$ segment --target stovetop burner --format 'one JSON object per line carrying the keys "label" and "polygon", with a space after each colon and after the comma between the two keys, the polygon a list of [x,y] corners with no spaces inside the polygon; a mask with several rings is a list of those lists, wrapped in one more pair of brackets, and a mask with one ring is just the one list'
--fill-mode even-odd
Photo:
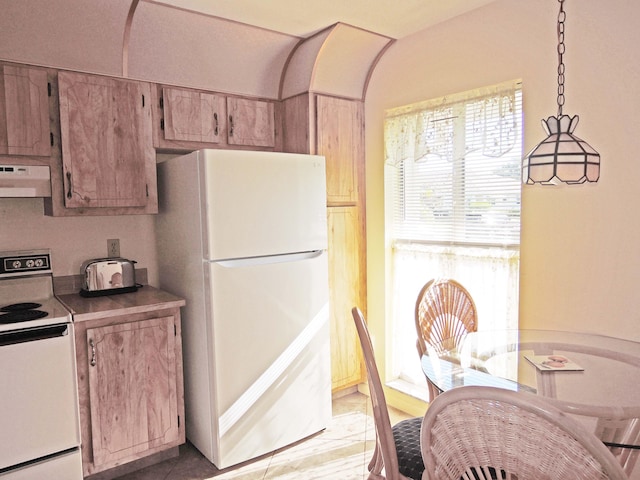
{"label": "stovetop burner", "polygon": [[0,315],[0,324],[5,324],[23,322],[34,320],[46,317],[48,314],[47,312],[38,310],[30,309],[25,310],[20,310],[14,311]]}
{"label": "stovetop burner", "polygon": [[28,310],[36,309],[42,306],[42,304],[33,302],[22,302],[4,306],[4,307],[0,308],[0,311],[5,312],[12,312]]}
{"label": "stovetop burner", "polygon": [[53,281],[50,253],[48,249],[22,251],[0,252],[0,338],[6,332],[10,332],[72,322],[71,312],[54,296]]}

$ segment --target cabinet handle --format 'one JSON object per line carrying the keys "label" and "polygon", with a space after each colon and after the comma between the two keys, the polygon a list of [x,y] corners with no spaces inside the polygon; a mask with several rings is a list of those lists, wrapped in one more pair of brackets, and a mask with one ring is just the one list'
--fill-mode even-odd
{"label": "cabinet handle", "polygon": [[72,183],[71,179],[72,177],[71,172],[68,171],[66,174],[68,186],[67,197],[69,199],[73,198],[72,197]]}
{"label": "cabinet handle", "polygon": [[89,344],[91,348],[91,355],[90,364],[91,366],[95,366],[97,362],[96,361],[96,353],[95,344],[93,339],[89,339]]}
{"label": "cabinet handle", "polygon": [[234,127],[233,120],[233,116],[231,115],[229,115],[229,124],[230,122],[229,136],[233,136]]}
{"label": "cabinet handle", "polygon": [[218,135],[219,128],[218,117],[217,113],[214,113],[214,119],[215,123],[214,134],[215,136],[219,136]]}

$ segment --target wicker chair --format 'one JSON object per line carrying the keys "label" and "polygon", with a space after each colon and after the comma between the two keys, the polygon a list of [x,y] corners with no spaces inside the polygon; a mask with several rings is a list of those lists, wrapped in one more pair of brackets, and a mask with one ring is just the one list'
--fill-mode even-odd
{"label": "wicker chair", "polygon": [[[428,345],[438,350],[442,340],[451,340],[454,347],[461,339],[465,333],[477,331],[477,313],[475,304],[471,296],[465,288],[455,280],[447,279],[433,279],[425,284],[418,295],[415,308],[415,322],[417,333],[417,340],[416,345],[420,358],[428,352]],[[429,402],[433,400],[441,391],[427,378],[429,390]]]}
{"label": "wicker chair", "polygon": [[543,398],[532,394],[490,387],[465,386],[453,389],[439,395],[429,407],[422,422],[421,435],[422,454],[426,467],[423,480],[466,480],[517,479],[556,480],[574,478],[585,480],[615,479],[624,480],[628,478],[612,454],[592,432],[588,432],[581,423],[553,406]]}
{"label": "wicker chair", "polygon": [[371,339],[362,312],[355,306],[352,313],[364,356],[373,411],[376,436],[376,443],[373,456],[368,466],[369,474],[368,480],[405,480],[409,479],[420,480],[424,469],[421,456],[420,443],[420,428],[423,417],[417,417],[401,421],[392,428],[390,421],[385,397],[375,359]]}

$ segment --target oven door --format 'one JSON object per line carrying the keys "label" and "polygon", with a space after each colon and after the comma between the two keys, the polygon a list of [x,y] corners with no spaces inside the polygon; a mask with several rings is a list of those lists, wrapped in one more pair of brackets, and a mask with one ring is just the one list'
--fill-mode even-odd
{"label": "oven door", "polygon": [[75,449],[55,456],[31,463],[24,464],[16,468],[12,468],[4,473],[0,473],[0,480],[32,480],[36,479],[59,480],[80,480],[83,478],[82,469],[82,463],[80,449]]}
{"label": "oven door", "polygon": [[71,322],[50,326],[4,332],[0,334],[0,473],[6,473],[7,469],[48,456],[66,453],[80,445],[77,387],[73,334]]}

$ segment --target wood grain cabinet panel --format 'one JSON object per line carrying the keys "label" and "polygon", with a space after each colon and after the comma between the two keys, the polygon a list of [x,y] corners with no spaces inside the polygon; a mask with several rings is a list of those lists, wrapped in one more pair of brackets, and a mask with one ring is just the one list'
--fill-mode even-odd
{"label": "wood grain cabinet panel", "polygon": [[83,469],[85,476],[111,469],[178,446],[185,442],[184,417],[184,401],[180,317],[177,307],[125,315],[109,316],[75,323],[75,333],[83,460]]}
{"label": "wood grain cabinet panel", "polygon": [[358,202],[359,169],[364,158],[364,129],[362,103],[339,98],[317,95],[317,154],[325,156],[327,168],[327,199],[329,205],[352,205]]}
{"label": "wood grain cabinet panel", "polygon": [[360,222],[357,207],[329,207],[328,212],[328,256],[329,262],[331,346],[332,389],[336,390],[360,383],[363,377],[361,358],[357,334],[349,315],[353,306],[365,307],[362,288],[361,249],[364,239],[360,234]]}
{"label": "wood grain cabinet panel", "polygon": [[163,87],[162,92],[162,107],[164,114],[162,125],[165,140],[170,140],[196,142],[204,142],[214,144],[220,143],[224,118],[224,97],[204,92],[174,88]]}
{"label": "wood grain cabinet panel", "polygon": [[291,153],[300,153],[307,154],[311,152],[312,143],[315,151],[315,143],[312,142],[315,138],[315,132],[311,132],[311,113],[315,114],[315,109],[310,103],[311,94],[302,94],[282,101],[282,112],[283,151]]}
{"label": "wood grain cabinet panel", "polygon": [[155,167],[155,152],[153,148],[150,97],[150,84],[68,72],[58,73],[64,192],[65,208],[92,207],[143,207],[155,202],[147,213],[157,213],[157,197]]}
{"label": "wood grain cabinet panel", "polygon": [[334,391],[356,385],[365,379],[357,335],[350,313],[355,305],[366,311],[366,259],[364,173],[364,131],[362,102],[317,94],[315,101],[315,122],[316,153],[325,156],[326,160],[329,251],[331,306],[332,387]]}
{"label": "wood grain cabinet panel", "polygon": [[118,460],[159,446],[176,442],[179,438],[176,387],[176,359],[173,316],[88,329],[87,334],[88,355],[90,359],[89,377],[93,457],[95,465],[112,464]]}
{"label": "wood grain cabinet panel", "polygon": [[3,65],[0,80],[0,154],[16,155],[51,156],[51,145],[49,121],[48,80],[46,71],[32,68]]}
{"label": "wood grain cabinet panel", "polygon": [[229,145],[263,147],[275,147],[275,111],[273,102],[263,101],[243,98],[227,97],[227,116],[228,126],[227,141]]}

